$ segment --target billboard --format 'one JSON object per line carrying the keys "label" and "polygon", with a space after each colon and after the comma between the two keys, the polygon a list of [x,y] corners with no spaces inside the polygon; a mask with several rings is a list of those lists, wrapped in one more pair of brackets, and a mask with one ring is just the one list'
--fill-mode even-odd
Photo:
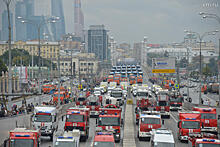
{"label": "billboard", "polygon": [[152,73],[175,73],[175,58],[153,58],[152,61]]}

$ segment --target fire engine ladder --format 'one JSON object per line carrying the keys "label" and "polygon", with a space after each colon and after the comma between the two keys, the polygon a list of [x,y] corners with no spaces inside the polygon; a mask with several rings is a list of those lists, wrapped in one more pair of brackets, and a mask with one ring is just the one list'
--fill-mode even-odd
{"label": "fire engine ladder", "polygon": [[134,124],[133,120],[135,119],[133,117],[132,104],[128,104],[127,103],[125,112],[124,127],[124,134],[123,143],[123,147],[136,147],[135,140]]}

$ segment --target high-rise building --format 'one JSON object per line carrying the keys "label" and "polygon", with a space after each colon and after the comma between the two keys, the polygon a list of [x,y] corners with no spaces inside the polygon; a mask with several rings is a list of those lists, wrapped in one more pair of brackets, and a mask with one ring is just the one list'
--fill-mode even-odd
{"label": "high-rise building", "polygon": [[51,16],[52,14],[51,1],[53,0],[34,0],[34,12],[35,16]]}
{"label": "high-rise building", "polygon": [[107,31],[104,26],[105,25],[91,25],[88,31],[88,43],[87,41],[88,51],[90,53],[95,53],[97,59],[101,61],[108,60],[109,58],[108,52],[109,54],[110,52],[108,46],[108,38]]}
{"label": "high-rise building", "polygon": [[81,7],[81,0],[75,0],[74,3],[74,32],[76,36],[80,37],[84,40],[83,36],[85,35],[83,35],[84,23],[84,17]]}
{"label": "high-rise building", "polygon": [[[1,40],[5,40],[5,41],[9,39],[9,35],[8,24],[8,14],[6,10],[4,10],[2,14],[2,33]],[[11,28],[13,28],[13,15],[14,14],[10,13],[10,18]],[[11,38],[13,38],[13,29],[11,29]]]}

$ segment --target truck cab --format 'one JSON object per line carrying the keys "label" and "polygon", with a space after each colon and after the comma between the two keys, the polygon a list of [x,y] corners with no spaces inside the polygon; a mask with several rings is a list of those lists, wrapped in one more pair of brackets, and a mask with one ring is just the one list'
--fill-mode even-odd
{"label": "truck cab", "polygon": [[80,131],[78,130],[72,130],[74,131],[64,132],[65,133],[61,136],[58,136],[55,142],[54,147],[79,147]]}
{"label": "truck cab", "polygon": [[161,126],[161,117],[159,113],[157,112],[155,112],[143,111],[140,115],[138,129],[138,133],[137,138],[138,136],[139,140],[142,140],[144,138],[148,139],[149,141],[151,137],[151,133],[152,129],[156,129],[161,128],[162,124]]}
{"label": "truck cab", "polygon": [[80,131],[80,140],[85,141],[88,139],[89,135],[89,108],[82,107],[84,108],[76,107],[72,107],[68,109],[66,113],[66,118],[64,130],[67,131],[71,131],[75,129],[81,130]]}
{"label": "truck cab", "polygon": [[129,76],[129,81],[130,85],[136,84],[136,78],[133,74],[132,76]]}
{"label": "truck cab", "polygon": [[56,107],[40,106],[34,108],[34,113],[32,117],[32,124],[35,129],[40,129],[41,136],[50,136],[50,140],[53,140],[53,135],[55,131],[58,127],[57,116],[57,112]]}
{"label": "truck cab", "polygon": [[121,127],[123,123],[122,119],[121,118],[121,109],[113,108],[101,108],[100,110],[101,112],[99,116],[97,123],[96,121],[97,127],[99,127],[103,129],[101,130],[109,131],[113,131],[115,142],[120,142],[121,136]]}
{"label": "truck cab", "polygon": [[179,127],[178,135],[178,139],[181,141],[188,141],[189,136],[193,136],[196,135],[201,134],[201,129],[202,125],[201,120],[201,114],[199,112],[195,111],[190,111],[188,112],[179,112],[179,116],[178,129]]}
{"label": "truck cab", "polygon": [[137,76],[137,84],[142,84],[143,83],[143,79],[142,75],[138,75],[140,76]]}
{"label": "truck cab", "polygon": [[115,147],[115,143],[114,136],[112,132],[96,132],[92,145],[92,147]]}
{"label": "truck cab", "polygon": [[203,138],[201,139],[196,139],[195,144],[195,146],[190,146],[193,147],[219,147],[220,145],[220,140],[218,139]]}
{"label": "truck cab", "polygon": [[110,96],[115,98],[119,103],[120,106],[124,104],[124,100],[123,93],[121,88],[116,88],[112,90],[110,94]]}
{"label": "truck cab", "polygon": [[157,94],[157,98],[156,111],[159,111],[161,113],[161,117],[164,118],[164,117],[169,118],[170,118],[170,107],[169,98],[166,91],[164,92],[165,91],[160,91],[158,95]]}
{"label": "truck cab", "polygon": [[[64,91],[60,91],[60,100],[62,103],[66,103],[65,102],[69,97],[69,96],[68,92]],[[59,92],[58,91],[54,93],[53,97],[53,101],[54,103],[58,103]]]}
{"label": "truck cab", "polygon": [[199,107],[195,107],[194,106],[193,111],[197,111],[200,112],[201,116],[201,121],[203,125],[203,127],[201,131],[204,132],[217,134],[217,117],[216,108],[205,108]]}
{"label": "truck cab", "polygon": [[15,129],[10,131],[9,134],[9,138],[8,142],[6,142],[4,143],[5,147],[7,146],[8,147],[39,147],[40,145],[40,131],[38,130],[29,130],[25,128],[15,128]]}
{"label": "truck cab", "polygon": [[90,117],[98,117],[99,113],[99,109],[101,106],[100,101],[98,100],[100,100],[98,96],[92,95],[91,95],[88,97],[87,108],[91,109],[90,110]]}
{"label": "truck cab", "polygon": [[83,93],[84,94],[80,94],[76,99],[76,105],[86,105],[87,103],[87,98],[85,94]]}
{"label": "truck cab", "polygon": [[152,130],[152,134],[150,143],[151,145],[151,147],[175,147],[175,143],[173,134],[171,130],[161,129],[155,129],[157,130]]}

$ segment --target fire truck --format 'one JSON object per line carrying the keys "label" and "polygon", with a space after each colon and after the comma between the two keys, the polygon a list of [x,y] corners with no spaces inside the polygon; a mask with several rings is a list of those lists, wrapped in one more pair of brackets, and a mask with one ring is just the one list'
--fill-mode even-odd
{"label": "fire truck", "polygon": [[179,129],[178,130],[178,139],[181,141],[188,141],[189,136],[198,136],[196,135],[201,134],[201,129],[202,125],[201,120],[201,114],[199,112],[195,111],[191,111],[187,112],[179,112],[179,120],[178,125],[177,125]]}
{"label": "fire truck", "polygon": [[144,138],[148,139],[149,141],[151,137],[151,133],[152,129],[156,129],[161,128],[161,117],[159,113],[160,112],[154,111],[144,111],[142,112],[141,112],[138,125],[138,131],[137,138],[138,136],[139,140],[142,140]]}
{"label": "fire truck", "polygon": [[101,112],[98,119],[96,121],[97,127],[99,127],[103,129],[101,130],[112,131],[113,131],[115,142],[120,142],[121,134],[121,127],[123,123],[123,121],[121,117],[121,109],[111,108],[101,108],[100,110]]}
{"label": "fire truck", "polygon": [[80,93],[78,97],[76,99],[76,105],[86,105],[88,100],[87,99],[87,98],[85,93]]}
{"label": "fire truck", "polygon": [[56,107],[43,106],[39,106],[34,108],[34,114],[32,116],[32,124],[35,129],[40,129],[41,136],[50,136],[50,137],[51,142],[53,139],[53,135],[56,130],[57,130],[58,126],[57,115],[57,111]]}
{"label": "fire truck", "polygon": [[201,138],[199,139],[189,139],[188,143],[188,147],[219,147],[220,145],[220,141],[219,139],[205,138]]}
{"label": "fire truck", "polygon": [[132,76],[129,76],[129,81],[130,85],[135,84],[136,84],[136,78],[133,74]]}
{"label": "fire truck", "polygon": [[100,98],[99,97],[94,95],[91,95],[88,97],[87,108],[91,109],[90,110],[90,117],[98,117],[99,113],[99,109],[101,105],[100,102]]}
{"label": "fire truck", "polygon": [[110,147],[114,147],[116,146],[115,143],[113,132],[109,131],[98,131],[100,132],[96,132],[95,135],[94,139],[92,143],[92,147],[103,147],[105,146]]}
{"label": "fire truck", "polygon": [[117,83],[118,86],[120,83],[120,75],[115,75],[113,81]]}
{"label": "fire truck", "polygon": [[156,111],[159,111],[161,113],[161,117],[164,118],[164,117],[169,118],[170,118],[170,111],[169,96],[167,95],[167,91],[165,90],[163,91],[159,91],[158,95],[157,96]]}
{"label": "fire truck", "polygon": [[114,76],[113,75],[109,75],[108,78],[107,82],[109,83],[114,81]]}
{"label": "fire truck", "polygon": [[81,130],[80,131],[80,140],[85,141],[88,139],[89,135],[89,108],[81,107],[72,107],[68,109],[66,113],[66,118],[64,130],[67,131],[71,131],[75,129]]}
{"label": "fire truck", "polygon": [[143,83],[143,79],[142,75],[138,75],[140,76],[137,76],[137,84],[142,84]]}
{"label": "fire truck", "polygon": [[194,106],[193,111],[197,111],[200,112],[201,116],[201,121],[203,125],[203,127],[201,131],[204,132],[217,134],[218,133],[217,130],[218,132],[217,127],[217,117],[216,108],[207,108],[195,107]]}
{"label": "fire truck", "polygon": [[65,133],[61,136],[58,136],[55,142],[54,147],[79,147],[80,131],[78,130],[72,130],[74,131],[64,132]]}
{"label": "fire truck", "polygon": [[172,92],[169,97],[170,105],[170,110],[171,110],[175,111],[182,110],[183,103],[184,99],[183,98],[179,93],[180,92]]}
{"label": "fire truck", "polygon": [[55,85],[47,84],[48,85],[43,85],[42,87],[44,95],[45,94],[51,93],[50,92],[51,90],[56,89],[56,86]]}
{"label": "fire truck", "polygon": [[112,90],[110,94],[110,96],[114,98],[118,101],[120,106],[122,106],[124,103],[124,96],[121,88],[116,88]]}
{"label": "fire truck", "polygon": [[15,128],[15,129],[10,131],[9,134],[9,138],[8,140],[4,142],[4,146],[11,147],[39,147],[40,145],[40,131],[38,130],[29,130],[25,128]]}
{"label": "fire truck", "polygon": [[[64,104],[66,100],[69,99],[70,96],[69,95],[67,91],[60,91],[60,100],[63,104],[64,101]],[[53,97],[53,101],[54,103],[58,103],[59,92],[58,91],[54,93]]]}
{"label": "fire truck", "polygon": [[108,95],[105,95],[103,101],[103,106],[105,106],[111,104],[116,105],[117,107],[121,106],[119,104],[119,101],[116,101],[118,100]]}

